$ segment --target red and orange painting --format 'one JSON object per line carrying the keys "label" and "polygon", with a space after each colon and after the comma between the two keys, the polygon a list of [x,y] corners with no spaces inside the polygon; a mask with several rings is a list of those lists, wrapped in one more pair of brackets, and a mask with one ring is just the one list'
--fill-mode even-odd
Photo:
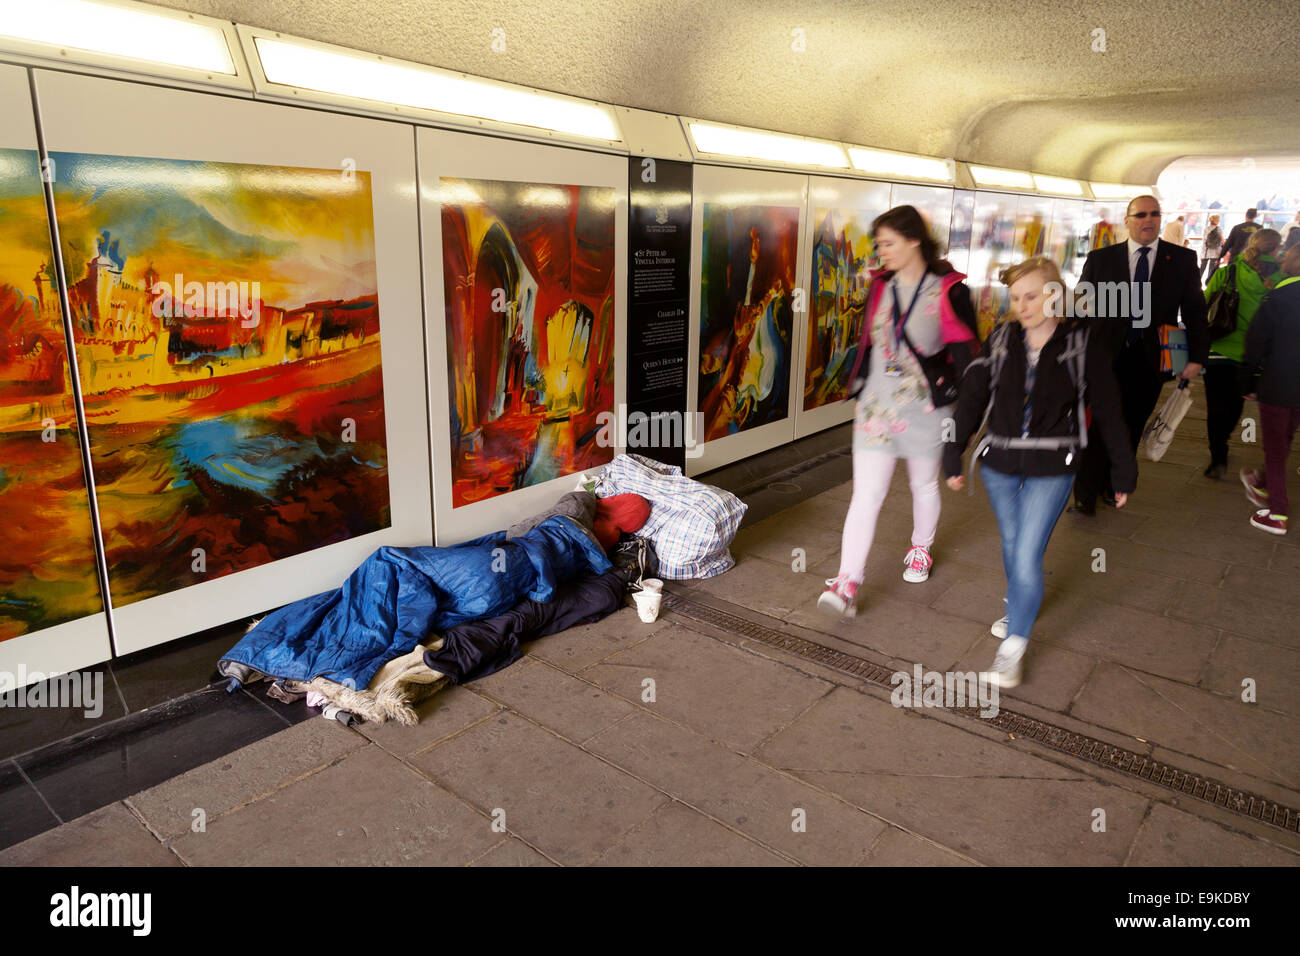
{"label": "red and orange painting", "polygon": [[793,304],[800,209],[796,207],[764,206],[735,206],[724,203],[704,203],[703,214],[702,276],[698,406],[703,415],[706,441],[785,419],[789,414],[789,376],[792,362]]}
{"label": "red and orange painting", "polygon": [[440,185],[450,419],[453,508],[605,464],[612,459],[613,449],[597,442],[600,414],[612,412],[614,392],[615,232],[616,189],[605,187],[539,184],[443,178]]}
{"label": "red and orange painting", "polygon": [[64,153],[54,153],[55,201],[112,601],[120,606],[388,527],[390,517],[373,216],[368,172]]}
{"label": "red and orange painting", "polygon": [[38,156],[32,150],[0,149],[0,640],[6,640],[103,611],[96,566],[93,532],[63,323]]}

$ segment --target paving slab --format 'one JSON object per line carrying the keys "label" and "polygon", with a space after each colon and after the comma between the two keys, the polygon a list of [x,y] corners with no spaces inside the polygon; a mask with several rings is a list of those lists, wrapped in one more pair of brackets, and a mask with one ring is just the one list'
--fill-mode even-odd
{"label": "paving slab", "polygon": [[1300,718],[1269,711],[1234,697],[1220,696],[1209,691],[1109,664],[1102,664],[1090,678],[1071,711],[1081,719],[1123,730],[1159,744],[1299,790],[1298,771],[1300,767]]}
{"label": "paving slab", "polygon": [[1235,635],[1225,634],[1212,655],[1202,683],[1205,688],[1218,694],[1239,697],[1244,693],[1243,683],[1248,679],[1252,681],[1256,701],[1260,707],[1300,715],[1300,650],[1252,640]]}
{"label": "paving slab", "polygon": [[[737,750],[747,752],[785,726],[834,686],[826,681],[802,675],[778,663],[715,641],[687,628],[675,626],[658,633],[651,640],[583,671],[581,677],[638,705],[717,738]],[[642,700],[647,678],[655,681],[655,701]]]}
{"label": "paving slab", "polygon": [[[588,743],[587,748],[695,808],[791,858],[810,865],[852,865],[863,860],[885,826],[883,822],[765,764],[735,752],[716,741],[643,711],[603,732]],[[802,809],[804,830],[797,830],[795,812]]]}
{"label": "paving slab", "polygon": [[367,746],[365,737],[332,720],[312,719],[301,723],[128,798],[126,802],[164,839],[173,839],[188,833],[199,818],[209,823],[221,815],[325,767],[349,753]]}
{"label": "paving slab", "polygon": [[627,834],[595,861],[595,866],[690,866],[694,867],[737,866],[791,866],[790,862],[710,818],[678,802],[667,804]]}
{"label": "paving slab", "polygon": [[476,692],[509,707],[576,743],[580,743],[634,710],[631,703],[607,693],[585,681],[566,674],[553,666],[539,661],[525,660],[475,683]]}
{"label": "paving slab", "polygon": [[1297,624],[1297,613],[1293,607],[1279,602],[1253,602],[1245,600],[1239,595],[1221,588],[1208,587],[1189,581],[1182,583],[1181,589],[1164,610],[1169,618],[1215,628],[1252,639],[1300,649],[1300,628]]}
{"label": "paving slab", "polygon": [[715,595],[720,598],[777,617],[782,617],[804,604],[813,603],[825,588],[824,579],[805,573],[794,571],[792,561],[779,563],[751,556],[742,556],[734,567],[720,576],[691,582],[693,588]]}
{"label": "paving slab", "polygon": [[1156,804],[1135,839],[1127,864],[1133,866],[1185,867],[1190,866],[1300,866],[1300,853],[1264,841],[1162,804]]}
{"label": "paving slab", "polygon": [[459,866],[475,859],[501,840],[502,834],[491,832],[489,819],[428,780],[379,747],[372,745],[346,755],[340,762],[208,823],[206,832],[188,833],[170,845],[188,865],[260,866]]}
{"label": "paving slab", "polygon": [[[1004,865],[1054,865],[1067,860],[1079,865],[1112,865],[1121,863],[1144,815],[1149,800],[1018,749],[842,688],[837,690],[762,748],[757,756],[892,823],[978,861]],[[1107,808],[1108,831],[1098,834],[1091,830],[1094,808]]]}
{"label": "paving slab", "polygon": [[[1000,706],[1015,708],[1026,701],[1058,713],[1067,711],[1089,676],[1098,665],[1097,659],[1046,642],[1031,640],[1022,664],[1022,683],[1015,688],[1000,691]],[[988,634],[952,667],[954,671],[985,671],[991,668],[1000,644],[999,640]]]}
{"label": "paving slab", "polygon": [[488,815],[504,810],[504,826],[552,859],[566,865],[589,864],[668,800],[668,796],[517,715],[506,712],[412,758],[412,765]]}
{"label": "paving slab", "polygon": [[475,867],[553,867],[557,865],[519,839],[511,836],[468,865]]}
{"label": "paving slab", "polygon": [[180,866],[181,862],[119,801],[99,809],[0,852],[0,867],[51,866],[82,868],[136,866],[165,867]]}
{"label": "paving slab", "polygon": [[873,848],[869,857],[861,864],[866,866],[911,867],[917,866],[936,867],[960,866],[964,867],[977,866],[973,861],[899,828],[890,826],[881,836]]}

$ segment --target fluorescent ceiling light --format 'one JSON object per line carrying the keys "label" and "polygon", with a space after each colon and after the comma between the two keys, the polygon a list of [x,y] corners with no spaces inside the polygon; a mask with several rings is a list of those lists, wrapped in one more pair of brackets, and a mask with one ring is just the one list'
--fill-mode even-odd
{"label": "fluorescent ceiling light", "polygon": [[1039,191],[1046,192],[1082,196],[1084,191],[1081,184],[1078,180],[1035,174],[1032,176],[1036,187]]}
{"label": "fluorescent ceiling light", "polygon": [[609,110],[601,105],[479,79],[468,78],[434,68],[382,61],[378,58],[336,52],[320,46],[256,36],[255,45],[266,79],[271,83],[354,98],[555,131],[600,140],[619,141],[623,138]]}
{"label": "fluorescent ceiling light", "polygon": [[954,178],[954,169],[951,161],[900,153],[855,147],[849,147],[849,153],[854,167],[860,171],[881,175],[952,182]]}
{"label": "fluorescent ceiling light", "polygon": [[696,147],[700,152],[807,166],[811,165],[836,168],[848,168],[849,164],[842,146],[831,142],[812,140],[800,137],[692,122],[688,124]]}
{"label": "fluorescent ceiling light", "polygon": [[1129,199],[1152,192],[1149,186],[1135,186],[1112,183],[1102,183],[1094,182],[1090,184],[1094,197],[1098,199]]}
{"label": "fluorescent ceiling light", "polygon": [[0,21],[0,36],[53,47],[49,55],[58,56],[62,50],[72,49],[213,73],[236,75],[236,69],[223,30],[214,26],[153,12],[147,9],[103,4],[84,0],[3,0]]}
{"label": "fluorescent ceiling light", "polygon": [[970,170],[977,185],[986,186],[998,186],[1011,188],[1034,189],[1033,177],[1028,173],[1012,170],[971,165]]}

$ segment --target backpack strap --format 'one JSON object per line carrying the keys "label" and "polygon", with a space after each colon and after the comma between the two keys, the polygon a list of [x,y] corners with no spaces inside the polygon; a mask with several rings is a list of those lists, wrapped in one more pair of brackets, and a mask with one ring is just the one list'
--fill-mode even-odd
{"label": "backpack strap", "polygon": [[1087,427],[1085,394],[1086,390],[1086,360],[1089,337],[1089,327],[1085,325],[1068,332],[1066,347],[1058,357],[1058,362],[1066,365],[1077,393],[1077,425],[1079,432],[1078,443],[1081,450],[1087,447]]}
{"label": "backpack strap", "polygon": [[989,368],[989,399],[979,428],[976,434],[984,434],[972,453],[968,468],[969,476],[969,493],[973,495],[973,480],[975,463],[991,443],[993,438],[986,431],[993,407],[1001,373],[1009,351],[1006,342],[1012,322],[1005,322],[991,333],[989,338],[990,352],[988,357],[975,358],[968,366],[967,371],[979,363],[987,364]]}

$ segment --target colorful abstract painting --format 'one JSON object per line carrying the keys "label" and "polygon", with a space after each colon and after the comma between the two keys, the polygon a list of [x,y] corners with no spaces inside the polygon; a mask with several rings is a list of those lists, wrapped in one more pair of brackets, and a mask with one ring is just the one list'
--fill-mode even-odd
{"label": "colorful abstract painting", "polygon": [[1009,312],[1010,305],[1009,294],[1000,281],[1001,272],[1021,258],[1015,244],[1018,201],[1016,196],[1002,193],[977,192],[975,202],[968,283],[976,300],[976,311],[980,339],[984,340]]}
{"label": "colorful abstract painting", "polygon": [[612,460],[614,448],[596,440],[605,414],[613,411],[614,385],[616,190],[612,188],[443,178],[440,185],[454,508],[602,465]]}
{"label": "colorful abstract painting", "polygon": [[35,150],[0,149],[0,641],[103,611],[66,342],[39,163]]}
{"label": "colorful abstract painting", "polygon": [[817,208],[814,217],[814,242],[812,256],[812,297],[805,366],[803,409],[807,411],[845,398],[849,383],[848,377],[857,354],[872,268],[877,268],[870,229],[873,219],[885,210],[866,211]]}
{"label": "colorful abstract painting", "polygon": [[388,527],[390,516],[373,217],[368,172],[63,153],[55,155],[55,201],[113,603],[117,607]]}
{"label": "colorful abstract painting", "polygon": [[789,385],[799,213],[799,207],[773,206],[737,206],[720,203],[703,203],[700,356],[698,384],[699,410],[704,414],[705,441],[783,420],[789,413]]}

